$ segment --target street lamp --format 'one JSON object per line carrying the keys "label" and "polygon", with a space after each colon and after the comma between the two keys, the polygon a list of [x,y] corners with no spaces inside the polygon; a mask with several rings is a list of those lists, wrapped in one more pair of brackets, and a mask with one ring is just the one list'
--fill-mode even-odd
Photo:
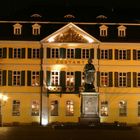
{"label": "street lamp", "polygon": [[0,126],[2,126],[2,107],[4,106],[8,99],[8,96],[5,95],[0,93]]}

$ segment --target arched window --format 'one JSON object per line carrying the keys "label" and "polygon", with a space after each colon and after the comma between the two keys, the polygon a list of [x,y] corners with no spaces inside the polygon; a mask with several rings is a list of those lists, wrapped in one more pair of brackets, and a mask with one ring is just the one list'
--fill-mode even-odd
{"label": "arched window", "polygon": [[108,27],[106,25],[102,25],[98,28],[100,28],[100,36],[107,36],[108,34]]}
{"label": "arched window", "polygon": [[21,35],[21,31],[22,25],[18,23],[17,23],[13,25],[14,29],[14,35]]}
{"label": "arched window", "polygon": [[33,26],[32,24],[32,34],[35,35],[40,35],[40,27],[42,27],[38,24],[36,22]]}
{"label": "arched window", "polygon": [[118,36],[121,37],[125,37],[126,35],[126,27],[122,25],[118,27]]}

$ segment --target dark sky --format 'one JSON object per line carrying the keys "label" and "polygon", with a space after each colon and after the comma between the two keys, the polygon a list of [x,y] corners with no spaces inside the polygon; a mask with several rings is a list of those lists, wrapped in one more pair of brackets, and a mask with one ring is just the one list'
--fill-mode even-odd
{"label": "dark sky", "polygon": [[46,6],[47,7],[45,8],[54,6],[57,7],[75,7],[79,8],[81,7],[85,7],[85,12],[88,7],[97,7],[114,8],[135,8],[140,9],[140,0],[1,0],[0,7],[0,16],[10,16],[11,14],[15,14],[21,11],[28,10],[26,9],[30,9],[35,6],[36,6],[36,9],[38,5]]}

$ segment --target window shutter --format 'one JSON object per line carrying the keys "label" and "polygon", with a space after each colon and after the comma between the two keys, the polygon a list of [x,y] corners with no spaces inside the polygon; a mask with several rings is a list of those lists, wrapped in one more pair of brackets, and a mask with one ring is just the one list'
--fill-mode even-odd
{"label": "window shutter", "polygon": [[76,48],[75,51],[75,58],[80,59],[81,59],[81,49],[80,48]]}
{"label": "window shutter", "polygon": [[79,92],[79,88],[81,85],[81,72],[80,71],[76,71],[75,74],[75,92]]}
{"label": "window shutter", "polygon": [[66,49],[64,48],[60,48],[60,58],[66,58]]}
{"label": "window shutter", "polygon": [[137,58],[136,50],[133,50],[133,60],[136,60]]}
{"label": "window shutter", "polygon": [[27,86],[31,86],[31,71],[27,71]]}
{"label": "window shutter", "polygon": [[5,86],[6,86],[7,76],[7,74],[6,76],[7,72],[8,71],[4,70],[2,72],[2,85]]}
{"label": "window shutter", "polygon": [[97,86],[100,87],[100,73],[101,72],[97,71]]}
{"label": "window shutter", "polygon": [[109,59],[112,59],[112,49],[109,49]]}
{"label": "window shutter", "polygon": [[135,72],[133,72],[133,87],[137,87],[137,73]]}
{"label": "window shutter", "polygon": [[25,86],[25,71],[21,71],[21,86]]}
{"label": "window shutter", "polygon": [[100,59],[100,49],[98,47],[97,52],[97,59]]}
{"label": "window shutter", "polygon": [[113,85],[113,73],[111,72],[109,72],[109,87],[112,87]]}
{"label": "window shutter", "polygon": [[40,48],[40,58],[43,58],[43,48]]}
{"label": "window shutter", "polygon": [[41,70],[40,73],[40,86],[43,86],[43,70]]}
{"label": "window shutter", "polygon": [[118,51],[119,50],[115,49],[115,60],[118,60]]}
{"label": "window shutter", "polygon": [[3,58],[7,58],[7,48],[3,48]]}
{"label": "window shutter", "polygon": [[11,86],[12,86],[12,71],[8,71],[8,85]]}
{"label": "window shutter", "polygon": [[28,48],[28,58],[31,58],[32,50],[31,48]]}
{"label": "window shutter", "polygon": [[66,72],[65,71],[61,71],[60,74],[60,85],[62,88],[62,92],[66,90]]}
{"label": "window shutter", "polygon": [[25,48],[22,48],[22,58],[25,58]]}
{"label": "window shutter", "polygon": [[114,75],[115,79],[114,77],[114,81],[115,87],[118,87],[118,72],[115,72]]}
{"label": "window shutter", "polygon": [[127,50],[127,60],[131,60],[131,51],[129,50]]}
{"label": "window shutter", "polygon": [[47,58],[50,58],[51,50],[50,48],[47,48],[46,52],[47,51],[46,55],[47,53]]}
{"label": "window shutter", "polygon": [[90,58],[93,59],[94,59],[94,49],[90,49]]}
{"label": "window shutter", "polygon": [[47,71],[47,79],[46,80],[47,86],[50,86],[51,84],[50,82],[51,78],[50,80],[51,76],[50,73],[51,75],[50,71]]}
{"label": "window shutter", "polygon": [[9,58],[13,58],[13,48],[9,48]]}
{"label": "window shutter", "polygon": [[131,72],[128,72],[127,75],[127,87],[131,87]]}

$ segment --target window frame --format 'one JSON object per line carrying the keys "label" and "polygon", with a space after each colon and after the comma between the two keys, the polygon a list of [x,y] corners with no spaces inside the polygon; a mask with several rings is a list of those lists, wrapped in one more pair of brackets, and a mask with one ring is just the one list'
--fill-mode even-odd
{"label": "window frame", "polygon": [[[13,100],[12,105],[12,116],[20,116],[20,112],[21,114],[20,109],[21,104],[20,100]],[[14,102],[15,102],[15,103],[14,104]]]}

